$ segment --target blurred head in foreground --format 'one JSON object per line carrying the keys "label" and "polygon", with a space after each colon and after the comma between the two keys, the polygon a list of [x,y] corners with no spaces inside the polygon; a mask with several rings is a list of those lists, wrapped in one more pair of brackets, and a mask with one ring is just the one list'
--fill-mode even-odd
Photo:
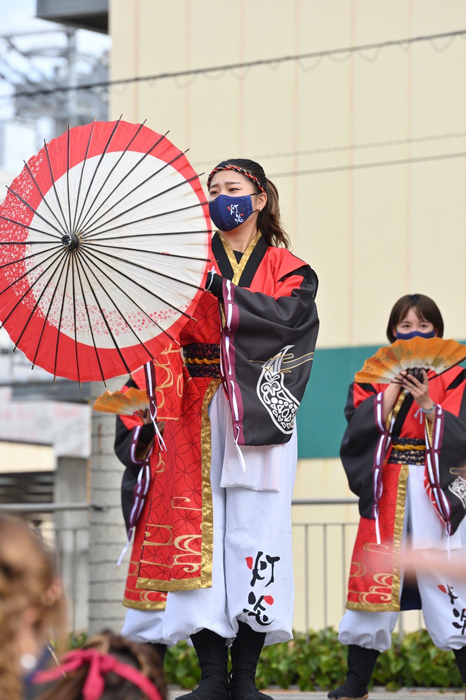
{"label": "blurred head in foreground", "polygon": [[42,655],[46,640],[58,641],[63,638],[64,622],[64,605],[61,583],[57,578],[52,554],[43,544],[28,524],[21,519],[0,513],[0,699],[5,700],[20,700],[23,696],[23,677],[34,668],[38,658]]}
{"label": "blurred head in foreground", "polygon": [[62,666],[36,674],[35,682],[40,683],[55,681],[55,685],[39,696],[40,700],[166,700],[167,694],[161,658],[155,649],[149,645],[132,642],[109,632],[105,632],[90,639],[81,649],[70,652],[63,657]]}

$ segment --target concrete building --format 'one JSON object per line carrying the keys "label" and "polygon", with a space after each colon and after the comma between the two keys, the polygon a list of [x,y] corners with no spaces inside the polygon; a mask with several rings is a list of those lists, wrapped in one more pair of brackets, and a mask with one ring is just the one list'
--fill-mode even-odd
{"label": "concrete building", "polygon": [[[46,539],[54,542],[67,589],[70,593],[70,623],[74,630],[87,630],[89,615],[88,602],[89,580],[89,526],[86,502],[90,500],[89,486],[90,422],[89,389],[60,378],[54,383],[50,374],[38,367],[31,373],[31,364],[20,351],[13,353],[13,344],[4,329],[0,329],[0,507],[18,508],[28,516]],[[10,185],[23,167],[23,160],[28,160],[42,145],[40,136],[53,137],[64,130],[72,112],[77,122],[89,122],[94,116],[106,119],[107,104],[99,95],[82,92],[76,100],[49,101],[20,97],[21,92],[32,92],[43,86],[20,71],[12,74],[7,71],[9,81],[14,83],[13,104],[14,114],[0,122],[0,204],[6,192],[5,185]],[[68,43],[65,51],[57,53],[57,43],[35,45],[33,37],[23,56],[46,55],[56,62],[55,84],[68,82],[78,84],[90,79],[77,61],[83,57],[76,48],[75,30],[67,28]],[[88,57],[94,66],[93,79],[106,80],[107,72],[105,61]],[[59,510],[62,503],[74,504],[75,509]]]}

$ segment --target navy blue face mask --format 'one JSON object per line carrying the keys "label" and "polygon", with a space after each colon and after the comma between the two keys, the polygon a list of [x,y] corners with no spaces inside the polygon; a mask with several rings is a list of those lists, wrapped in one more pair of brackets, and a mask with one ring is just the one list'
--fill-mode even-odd
{"label": "navy blue face mask", "polygon": [[427,332],[414,331],[406,333],[398,332],[396,334],[396,339],[407,340],[411,339],[415,337],[419,337],[428,339],[431,338],[436,337],[435,330],[431,330],[433,331]]}
{"label": "navy blue face mask", "polygon": [[219,195],[209,203],[210,216],[216,227],[221,231],[231,231],[245,222],[253,212],[252,195],[248,195],[235,197],[226,195]]}

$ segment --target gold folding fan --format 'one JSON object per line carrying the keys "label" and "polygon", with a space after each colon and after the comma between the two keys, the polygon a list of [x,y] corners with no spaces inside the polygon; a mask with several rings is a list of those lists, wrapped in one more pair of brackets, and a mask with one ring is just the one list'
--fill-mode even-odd
{"label": "gold folding fan", "polygon": [[438,376],[466,359],[466,346],[452,340],[446,340],[436,337],[430,338],[415,337],[409,340],[397,340],[392,345],[380,348],[375,355],[365,361],[363,369],[355,374],[355,383],[372,383],[387,384],[391,382],[397,374],[403,371],[417,369],[433,370]]}
{"label": "gold folding fan", "polygon": [[141,390],[131,387],[125,392],[118,391],[114,392],[107,391],[96,399],[93,407],[96,411],[116,414],[121,415],[132,415],[135,413],[143,414],[149,407],[149,401],[145,390]]}

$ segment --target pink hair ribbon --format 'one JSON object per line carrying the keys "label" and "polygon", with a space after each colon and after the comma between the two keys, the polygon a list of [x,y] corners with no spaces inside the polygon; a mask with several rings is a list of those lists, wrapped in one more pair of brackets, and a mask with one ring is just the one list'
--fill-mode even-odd
{"label": "pink hair ribbon", "polygon": [[82,691],[83,700],[99,700],[105,689],[105,676],[112,672],[129,681],[137,687],[147,696],[148,700],[162,700],[161,694],[157,687],[139,670],[119,661],[113,656],[109,654],[103,654],[92,648],[71,651],[63,657],[63,663],[59,666],[50,670],[37,672],[34,677],[34,683],[41,684],[60,679],[64,675],[76,671],[86,665],[90,666]]}

